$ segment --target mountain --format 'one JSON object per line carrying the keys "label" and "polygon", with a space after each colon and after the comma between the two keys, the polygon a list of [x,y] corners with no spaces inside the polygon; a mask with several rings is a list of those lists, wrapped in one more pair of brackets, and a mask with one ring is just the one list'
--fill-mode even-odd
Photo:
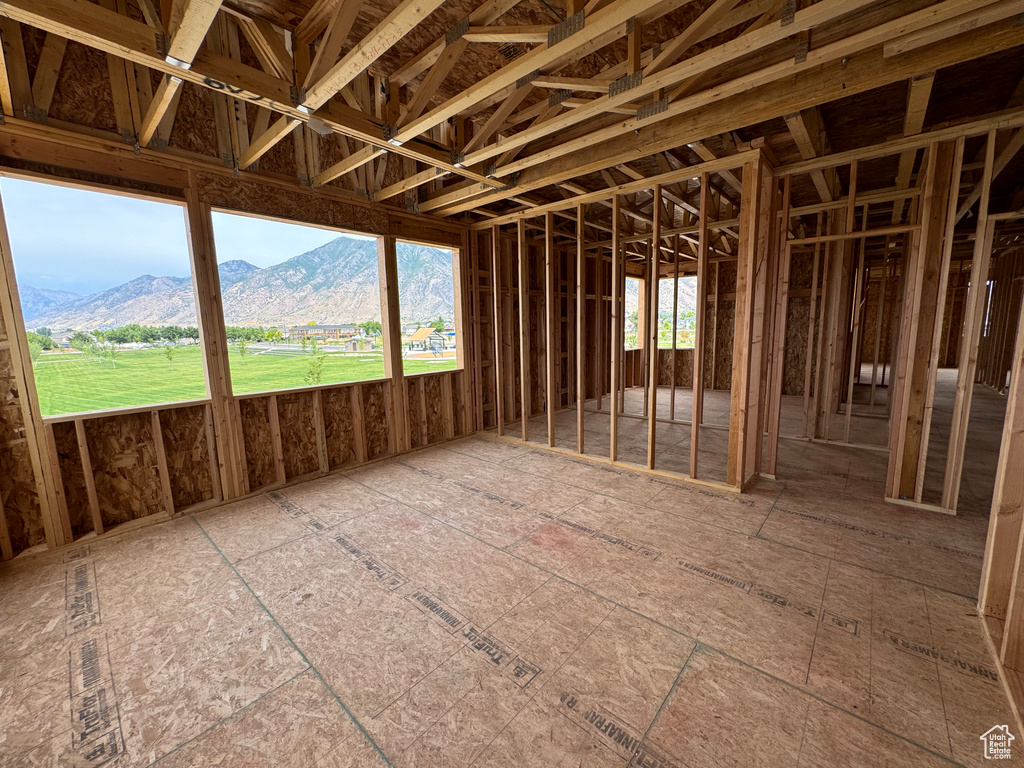
{"label": "mountain", "polygon": [[34,323],[36,318],[52,312],[56,309],[81,298],[79,294],[63,290],[41,289],[28,285],[21,285],[19,291],[24,318],[27,326],[31,328],[46,325],[42,323]]}
{"label": "mountain", "polygon": [[[242,260],[232,260],[219,265],[225,320],[228,325],[258,325],[269,326],[303,324],[312,321],[322,324],[359,323],[380,318],[376,241],[340,237],[322,246],[264,269]],[[64,303],[55,303],[36,314],[33,324],[86,330],[106,329],[132,323],[147,325],[194,325],[196,320],[191,279],[144,275],[111,289],[80,298],[72,293]],[[400,243],[398,274],[402,301],[401,314],[403,321],[424,321],[442,316],[450,320],[455,316],[450,251]]]}

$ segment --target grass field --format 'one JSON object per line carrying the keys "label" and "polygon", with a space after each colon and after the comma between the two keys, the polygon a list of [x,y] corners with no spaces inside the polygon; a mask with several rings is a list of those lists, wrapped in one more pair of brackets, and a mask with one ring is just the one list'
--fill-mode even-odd
{"label": "grass field", "polygon": [[[169,363],[162,349],[126,350],[118,352],[115,368],[109,361],[82,354],[44,354],[33,367],[43,416],[206,398],[200,347],[176,347],[173,363]],[[229,358],[234,391],[238,394],[306,386],[304,379],[309,367],[310,356],[241,355],[234,349]],[[378,351],[349,356],[329,355],[325,358],[320,384],[328,384],[384,377],[383,354]],[[454,369],[455,359],[440,360],[404,360],[404,372],[412,374]]]}

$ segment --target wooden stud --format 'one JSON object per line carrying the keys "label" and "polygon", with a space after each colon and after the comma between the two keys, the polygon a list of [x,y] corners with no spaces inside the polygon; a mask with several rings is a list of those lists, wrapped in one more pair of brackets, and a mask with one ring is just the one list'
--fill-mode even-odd
{"label": "wooden stud", "polygon": [[[809,418],[811,410],[811,396],[813,355],[815,347],[814,341],[816,320],[819,277],[821,242],[814,244],[811,288],[810,293],[810,305],[805,354],[804,393],[803,418],[802,437],[809,437]],[[821,235],[824,212],[817,213],[816,234]]]}
{"label": "wooden stud", "polygon": [[354,453],[356,463],[364,463],[367,459],[367,438],[364,421],[364,407],[362,386],[357,384],[349,388],[350,396],[350,407],[352,415],[352,426],[354,441]]}
{"label": "wooden stud", "polygon": [[318,455],[320,472],[326,473],[330,470],[326,437],[326,431],[322,401],[322,389],[317,389],[313,391],[313,417],[318,449]]}
{"label": "wooden stud", "polygon": [[622,280],[620,276],[621,269],[620,246],[620,216],[621,200],[619,195],[614,195],[612,199],[613,204],[612,215],[612,227],[611,322],[611,352],[610,399],[611,403],[609,459],[616,462],[618,458],[618,420],[620,408],[619,401],[620,371],[623,343],[621,316],[622,312],[620,296]]}
{"label": "wooden stud", "polygon": [[494,370],[495,392],[495,413],[497,434],[503,437],[505,429],[505,408],[504,385],[505,374],[504,359],[504,336],[502,304],[503,304],[501,271],[502,267],[500,254],[501,244],[499,226],[494,226],[491,231],[491,279],[493,304]]}
{"label": "wooden stud", "polygon": [[529,315],[530,309],[528,244],[524,219],[518,222],[518,271],[520,358],[520,378],[521,436],[523,441],[528,441],[529,427],[529,420],[532,413],[531,379],[530,374],[530,328]]}
{"label": "wooden stud", "polygon": [[151,413],[151,426],[153,435],[158,474],[165,510],[169,516],[173,516],[175,512],[174,501],[166,455],[159,410],[154,409]]}
{"label": "wooden stud", "polygon": [[394,452],[401,453],[410,449],[407,394],[403,374],[400,309],[397,267],[397,246],[395,236],[378,237],[378,270],[380,286],[385,372],[385,377],[391,382],[390,401],[392,416],[390,434],[395,437]]}
{"label": "wooden stud", "polygon": [[555,443],[556,373],[555,356],[556,315],[555,268],[556,255],[554,251],[554,232],[553,213],[549,212],[545,215],[545,328],[546,340],[545,347],[546,369],[546,409],[548,440],[549,447],[554,447]]}
{"label": "wooden stud", "polygon": [[768,390],[768,434],[767,441],[768,451],[765,470],[768,475],[775,476],[777,468],[778,444],[780,427],[784,368],[791,268],[791,250],[786,242],[788,235],[790,219],[789,213],[792,177],[787,174],[784,178],[783,193],[778,242],[775,246],[781,258],[776,301],[773,334],[773,347],[770,386]]}
{"label": "wooden stud", "polygon": [[648,437],[647,445],[647,467],[652,470],[655,465],[657,416],[658,410],[658,311],[659,283],[663,209],[662,190],[661,185],[655,185],[654,192],[652,243],[648,264],[647,284],[648,288],[647,338],[648,354],[647,382],[649,389]]}
{"label": "wooden stud", "polygon": [[587,337],[586,328],[587,317],[586,306],[587,301],[586,286],[585,223],[584,206],[580,203],[577,207],[576,257],[576,356],[577,453],[583,454],[585,449],[584,426],[584,409],[586,397],[586,357],[585,342]]}
{"label": "wooden stud", "polygon": [[[61,471],[59,457],[52,423],[45,423],[44,425],[47,453],[55,483],[55,494],[61,522],[64,532],[65,541],[71,543],[74,539],[74,535],[71,527],[64,484]],[[3,546],[2,539],[6,534],[6,521],[4,520],[0,526],[0,554]],[[2,503],[0,503],[0,517],[4,516]]]}
{"label": "wooden stud", "polygon": [[83,419],[75,419],[75,426],[77,442],[79,450],[90,513],[93,524],[93,529],[96,535],[102,535],[104,531],[104,526],[95,484],[95,476],[93,470],[84,423]]}
{"label": "wooden stud", "polygon": [[217,442],[215,433],[213,409],[211,404],[207,403],[204,407],[204,427],[207,447],[209,468],[213,490],[213,500],[219,502],[225,499],[221,482],[221,476],[217,456]]}

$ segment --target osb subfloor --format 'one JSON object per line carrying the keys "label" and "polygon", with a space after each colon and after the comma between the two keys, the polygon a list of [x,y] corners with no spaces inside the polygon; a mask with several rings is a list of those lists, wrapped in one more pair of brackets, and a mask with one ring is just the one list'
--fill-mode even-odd
{"label": "osb subfloor", "polygon": [[981,733],[1012,720],[973,608],[984,540],[984,522],[883,505],[860,493],[849,448],[783,441],[781,459],[802,473],[793,484],[764,482],[742,497],[481,434],[103,541],[0,568],[0,763],[6,766],[99,765],[116,749],[115,766],[468,766],[901,766],[983,765]]}

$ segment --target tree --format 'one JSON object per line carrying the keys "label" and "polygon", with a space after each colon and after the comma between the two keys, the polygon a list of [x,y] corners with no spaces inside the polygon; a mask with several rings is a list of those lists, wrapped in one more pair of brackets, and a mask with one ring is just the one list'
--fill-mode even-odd
{"label": "tree", "polygon": [[101,342],[105,340],[106,336],[105,332],[97,329],[92,332],[93,338]]}
{"label": "tree", "polygon": [[89,350],[94,344],[93,339],[87,334],[81,331],[76,331],[70,339],[70,343],[73,348],[84,352]]}
{"label": "tree", "polygon": [[248,342],[243,336],[242,338],[238,338],[237,342],[239,354],[243,357],[243,363],[244,361],[244,357],[247,353]]}
{"label": "tree", "polygon": [[306,375],[305,373],[304,380],[307,385],[313,386],[321,384],[325,355],[316,352],[309,360]]}
{"label": "tree", "polygon": [[182,327],[175,325],[170,325],[162,328],[161,331],[161,337],[165,340],[176,344],[184,335],[184,330]]}
{"label": "tree", "polygon": [[308,350],[309,340],[308,336],[303,335],[301,339],[300,344],[302,351],[304,352]]}
{"label": "tree", "polygon": [[55,345],[53,341],[49,336],[36,333],[30,331],[26,333],[30,344],[38,344],[40,348],[40,351],[53,349]]}
{"label": "tree", "polygon": [[316,326],[318,325],[317,321],[313,320],[306,322],[307,327],[308,326]]}
{"label": "tree", "polygon": [[149,326],[141,326],[139,330],[139,339],[142,343],[151,344],[161,340],[162,336],[161,329]]}
{"label": "tree", "polygon": [[198,343],[199,337],[199,330],[195,327],[185,327],[183,330],[183,337],[191,340]]}
{"label": "tree", "polygon": [[119,354],[119,352],[115,346],[111,344],[107,344],[100,348],[101,355],[107,359],[113,369],[116,369],[116,360]]}
{"label": "tree", "polygon": [[36,329],[36,333],[42,336],[51,337],[52,335],[51,329],[47,327],[41,327]]}
{"label": "tree", "polygon": [[[30,340],[29,343],[30,358],[32,363],[35,364],[39,359],[43,351],[43,347],[41,343],[34,340]],[[30,334],[36,336],[39,334]]]}
{"label": "tree", "polygon": [[442,316],[438,315],[440,316],[430,325],[434,328],[439,331],[444,331],[445,327],[445,322]]}
{"label": "tree", "polygon": [[280,343],[283,339],[283,335],[281,330],[275,328],[267,330],[265,334],[266,340],[272,343]]}
{"label": "tree", "polygon": [[173,346],[168,345],[164,347],[164,352],[165,356],[168,360],[169,366],[173,368],[173,359],[177,349]]}
{"label": "tree", "polygon": [[363,331],[365,335],[373,337],[382,335],[382,323],[371,320],[363,323],[359,326]]}

